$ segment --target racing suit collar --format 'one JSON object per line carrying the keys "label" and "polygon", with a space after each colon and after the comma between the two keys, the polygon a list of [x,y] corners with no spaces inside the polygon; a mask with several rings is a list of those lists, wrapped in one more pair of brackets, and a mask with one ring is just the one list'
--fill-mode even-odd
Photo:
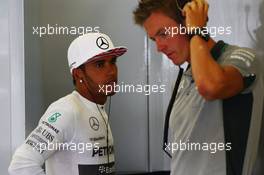
{"label": "racing suit collar", "polygon": [[74,90],[73,93],[74,95],[78,96],[81,101],[87,106],[92,106],[96,108],[97,108],[97,106],[101,109],[105,109],[105,103],[104,105],[98,104],[95,103],[83,97],[78,91]]}

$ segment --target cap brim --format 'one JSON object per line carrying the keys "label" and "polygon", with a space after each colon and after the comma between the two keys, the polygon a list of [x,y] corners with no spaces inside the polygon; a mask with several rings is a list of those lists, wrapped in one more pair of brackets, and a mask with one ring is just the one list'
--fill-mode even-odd
{"label": "cap brim", "polygon": [[107,56],[111,56],[118,57],[122,56],[123,54],[127,52],[127,48],[123,47],[116,47],[113,49],[111,49],[101,53],[93,57],[86,62],[88,62],[93,61],[100,58]]}

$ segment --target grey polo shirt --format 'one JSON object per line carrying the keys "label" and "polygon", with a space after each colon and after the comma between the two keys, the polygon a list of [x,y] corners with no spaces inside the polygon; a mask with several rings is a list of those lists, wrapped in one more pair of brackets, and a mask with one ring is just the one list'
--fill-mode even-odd
{"label": "grey polo shirt", "polygon": [[253,170],[257,154],[261,124],[261,118],[263,99],[263,93],[261,93],[263,86],[259,64],[253,51],[247,48],[242,48],[235,46],[228,45],[217,61],[221,65],[231,65],[238,69],[244,78],[251,77],[251,82],[249,87],[245,89],[236,98],[229,100],[221,100],[207,101],[201,96],[196,88],[195,83],[192,77],[191,67],[183,74],[174,105],[171,113],[169,126],[171,134],[171,145],[173,145],[171,165],[171,175],[223,175],[238,174],[249,175]]}

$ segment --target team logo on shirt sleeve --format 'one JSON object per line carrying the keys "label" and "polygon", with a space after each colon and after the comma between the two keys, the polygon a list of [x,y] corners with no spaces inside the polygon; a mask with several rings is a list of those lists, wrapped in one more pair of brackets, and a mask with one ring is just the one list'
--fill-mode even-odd
{"label": "team logo on shirt sleeve", "polygon": [[247,67],[250,67],[255,58],[255,54],[252,53],[244,49],[238,49],[236,50],[232,53],[231,58],[232,59],[238,60],[244,62]]}
{"label": "team logo on shirt sleeve", "polygon": [[48,118],[49,123],[53,123],[57,121],[57,118],[61,116],[61,114],[57,112],[55,113]]}

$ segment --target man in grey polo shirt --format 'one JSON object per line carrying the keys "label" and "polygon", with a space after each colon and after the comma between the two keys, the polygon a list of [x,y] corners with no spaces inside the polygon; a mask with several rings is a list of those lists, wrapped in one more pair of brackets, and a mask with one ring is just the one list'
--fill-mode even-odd
{"label": "man in grey polo shirt", "polygon": [[[134,17],[136,24],[143,26],[149,36],[156,44],[158,51],[164,53],[176,65],[180,65],[186,62],[190,63],[188,69],[177,80],[179,86],[178,93],[173,93],[172,99],[169,108],[170,120],[166,117],[165,123],[170,122],[164,127],[169,127],[172,133],[172,142],[166,142],[165,149],[172,151],[171,174],[176,175],[246,175],[257,174],[256,167],[260,138],[263,107],[263,93],[261,93],[263,86],[262,72],[255,54],[251,49],[228,45],[222,41],[216,42],[203,32],[208,19],[208,5],[206,1],[202,0],[141,0],[134,12]],[[185,25],[188,30],[194,27],[200,29],[196,31],[190,30],[188,33],[171,35],[173,27],[179,27]],[[258,172],[258,174],[263,174],[263,172]]]}

